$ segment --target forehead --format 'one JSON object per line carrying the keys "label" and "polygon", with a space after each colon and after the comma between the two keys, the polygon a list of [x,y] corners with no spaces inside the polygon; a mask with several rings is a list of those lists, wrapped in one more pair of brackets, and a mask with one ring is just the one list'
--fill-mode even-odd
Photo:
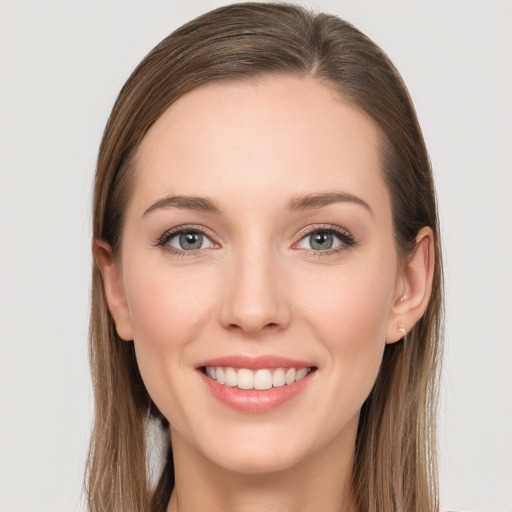
{"label": "forehead", "polygon": [[262,196],[277,199],[284,194],[304,194],[318,190],[339,189],[371,199],[372,193],[387,194],[380,172],[379,134],[374,122],[364,113],[345,102],[329,88],[313,79],[283,76],[263,78],[253,82],[214,82],[191,90],[167,109],[146,134],[137,152],[134,197],[140,208],[157,195],[174,193],[214,196],[221,200],[231,200],[242,197],[247,201],[262,202]]}

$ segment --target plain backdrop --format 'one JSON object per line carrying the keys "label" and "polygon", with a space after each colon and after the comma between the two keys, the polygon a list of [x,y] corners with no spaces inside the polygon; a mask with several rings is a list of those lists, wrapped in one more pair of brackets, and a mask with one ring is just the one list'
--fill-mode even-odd
{"label": "plain backdrop", "polygon": [[[140,1],[2,0],[0,6],[0,512],[64,512],[85,510],[81,497],[82,477],[91,420],[92,403],[87,354],[87,339],[90,266],[90,197],[96,154],[105,122],[119,89],[140,59],[175,27],[225,1]],[[445,251],[447,304],[446,348],[440,420],[441,492],[443,508],[479,512],[510,512],[512,508],[512,123],[512,3],[508,1],[317,0],[307,3],[317,9],[336,13],[354,23],[385,49],[402,73],[415,102],[435,170]]]}

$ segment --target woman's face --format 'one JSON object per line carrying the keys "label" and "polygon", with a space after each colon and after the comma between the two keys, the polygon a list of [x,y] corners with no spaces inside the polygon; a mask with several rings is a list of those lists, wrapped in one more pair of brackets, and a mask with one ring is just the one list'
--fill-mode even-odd
{"label": "woman's face", "polygon": [[136,154],[133,190],[126,212],[118,286],[126,301],[125,314],[114,313],[120,336],[134,341],[140,372],[151,397],[171,424],[174,442],[226,469],[248,472],[274,471],[288,467],[327,451],[334,453],[354,445],[359,412],[376,379],[386,341],[390,342],[391,310],[402,293],[393,236],[390,197],[381,173],[378,132],[372,121],[311,78],[264,78],[252,83],[214,83],[192,90],[169,108],[149,130]]}

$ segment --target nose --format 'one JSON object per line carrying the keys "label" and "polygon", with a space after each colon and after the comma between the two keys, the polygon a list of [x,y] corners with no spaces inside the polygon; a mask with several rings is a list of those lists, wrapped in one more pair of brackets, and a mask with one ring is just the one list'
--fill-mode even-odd
{"label": "nose", "polygon": [[220,320],[223,326],[232,330],[238,330],[249,336],[257,336],[265,332],[281,330],[287,327],[290,319],[290,310],[283,280],[283,275],[270,255],[270,251],[263,250],[256,254],[241,255],[233,260],[228,270],[228,275],[225,283],[224,298],[221,305]]}

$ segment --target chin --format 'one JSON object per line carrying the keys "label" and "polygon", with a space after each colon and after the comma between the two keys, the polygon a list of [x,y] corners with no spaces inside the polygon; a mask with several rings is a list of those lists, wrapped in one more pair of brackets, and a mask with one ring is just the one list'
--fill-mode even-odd
{"label": "chin", "polygon": [[[287,424],[278,426],[267,423],[263,425],[247,425],[221,430],[213,428],[208,432],[199,433],[194,440],[190,439],[190,446],[196,453],[198,452],[216,466],[231,472],[245,474],[252,474],[275,473],[296,467],[309,460],[317,453],[321,451],[327,440],[333,436],[333,432],[323,432],[316,430],[318,435],[313,435],[304,428],[294,428]],[[318,442],[321,438],[325,442]]]}
{"label": "chin", "polygon": [[216,465],[228,471],[243,474],[257,474],[274,473],[287,470],[295,466],[308,456],[301,447],[282,447],[275,449],[268,447],[261,447],[255,446],[251,447],[243,446],[238,449],[232,449],[223,451],[223,453],[215,453],[209,454],[211,461]]}

